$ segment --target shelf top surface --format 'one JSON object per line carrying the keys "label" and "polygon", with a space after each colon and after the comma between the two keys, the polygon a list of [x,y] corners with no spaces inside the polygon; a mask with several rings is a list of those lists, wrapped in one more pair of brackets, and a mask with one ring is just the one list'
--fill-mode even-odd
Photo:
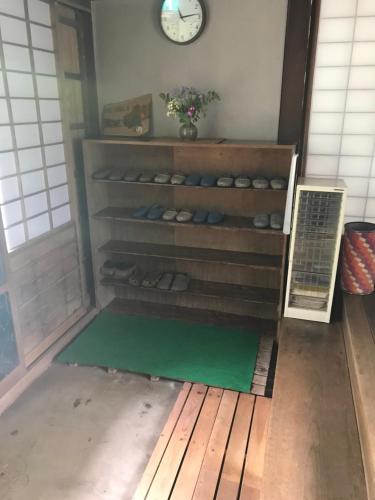
{"label": "shelf top surface", "polygon": [[85,143],[93,143],[107,145],[125,145],[150,147],[154,147],[158,146],[163,147],[191,147],[195,148],[200,147],[244,148],[257,149],[268,149],[287,150],[294,151],[295,147],[294,145],[282,145],[269,141],[257,141],[235,140],[229,140],[220,138],[206,139],[200,139],[190,142],[181,141],[180,139],[167,137],[158,137],[143,139],[136,139],[116,137],[103,137],[101,138],[84,140]]}

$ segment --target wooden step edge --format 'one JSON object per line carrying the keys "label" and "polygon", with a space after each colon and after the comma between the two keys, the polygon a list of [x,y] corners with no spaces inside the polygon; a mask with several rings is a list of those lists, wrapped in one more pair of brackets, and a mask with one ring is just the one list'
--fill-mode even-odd
{"label": "wooden step edge", "polygon": [[[278,294],[280,290],[276,289],[259,289],[262,290],[266,290],[268,294],[271,290],[275,292],[275,297],[254,298],[239,297],[233,296],[228,288],[228,295],[216,293],[214,291],[204,290],[204,284],[205,282],[197,280],[191,280],[190,288],[182,292],[177,292],[170,290],[161,290],[155,287],[151,288],[143,287],[135,287],[122,280],[117,280],[109,277],[101,279],[101,284],[104,286],[112,286],[145,291],[146,293],[150,291],[165,294],[179,296],[190,296],[226,299],[232,301],[256,304],[265,304],[277,307],[279,298]],[[198,284],[202,286],[202,290],[194,290],[194,284]],[[242,288],[249,288],[249,294],[251,288],[252,294],[257,287],[244,287],[237,285]],[[209,281],[210,285],[215,285],[216,283]],[[216,284],[220,286],[220,283]]]}
{"label": "wooden step edge", "polygon": [[368,498],[375,498],[375,434],[374,430],[375,414],[374,382],[375,378],[375,346],[372,329],[368,320],[362,297],[344,294],[344,305],[343,326],[344,338],[355,409],[359,434],[368,495]]}
{"label": "wooden step edge", "polygon": [[[265,255],[253,253],[246,254],[251,258],[254,256],[254,260],[263,258],[265,262],[263,264],[254,262],[236,262],[233,260],[225,260],[227,255],[235,252],[223,250],[198,249],[191,247],[193,251],[198,250],[208,251],[207,257],[201,257],[193,255],[188,256],[168,254],[168,252],[162,253],[162,248],[160,252],[154,251],[153,253],[150,249],[156,245],[145,243],[140,244],[145,250],[134,250],[121,248],[121,241],[109,241],[97,249],[102,253],[109,253],[115,255],[121,255],[137,257],[151,258],[169,260],[215,264],[219,264],[238,267],[257,269],[261,269],[265,271],[280,272],[282,265],[282,261],[281,256]],[[212,257],[210,257],[209,252],[212,252]],[[222,254],[222,259],[219,259],[220,254]]]}
{"label": "wooden step edge", "polygon": [[117,297],[110,302],[106,309],[110,312],[117,314],[124,314],[154,317],[162,319],[169,319],[185,321],[190,323],[209,324],[230,328],[246,330],[250,333],[256,333],[267,336],[273,339],[277,336],[278,320],[260,318],[252,316],[242,316],[234,314],[207,310],[202,310],[181,306],[166,304],[161,304],[149,301],[125,299]]}

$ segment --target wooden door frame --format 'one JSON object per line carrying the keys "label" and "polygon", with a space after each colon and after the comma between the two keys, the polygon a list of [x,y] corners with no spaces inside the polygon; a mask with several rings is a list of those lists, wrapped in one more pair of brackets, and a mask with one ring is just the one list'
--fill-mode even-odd
{"label": "wooden door frame", "polygon": [[285,41],[282,85],[279,122],[278,139],[279,144],[296,144],[296,151],[299,155],[298,168],[299,175],[303,175],[305,171],[305,155],[307,142],[308,124],[310,115],[312,86],[319,21],[320,14],[321,0],[288,0],[288,7]]}

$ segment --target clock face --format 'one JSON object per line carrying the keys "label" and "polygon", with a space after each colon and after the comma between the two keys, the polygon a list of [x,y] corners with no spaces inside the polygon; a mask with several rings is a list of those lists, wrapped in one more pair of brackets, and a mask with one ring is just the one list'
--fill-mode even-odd
{"label": "clock face", "polygon": [[161,9],[161,26],[164,34],[173,42],[179,44],[187,44],[192,42],[198,38],[202,32],[204,28],[206,18],[204,5],[202,0],[164,0]]}

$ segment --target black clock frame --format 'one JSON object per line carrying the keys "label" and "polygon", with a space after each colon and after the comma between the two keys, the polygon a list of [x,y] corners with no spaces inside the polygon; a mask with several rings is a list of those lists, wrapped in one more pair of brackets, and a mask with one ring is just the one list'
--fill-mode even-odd
{"label": "black clock frame", "polygon": [[206,6],[203,0],[196,0],[200,3],[202,10],[202,24],[199,30],[195,36],[190,40],[185,42],[181,42],[173,40],[167,35],[163,28],[161,19],[162,15],[162,8],[166,0],[162,0],[160,5],[159,12],[159,25],[162,33],[167,40],[177,45],[181,46],[188,45],[196,41],[200,37],[204,30],[206,26],[207,20],[207,11]]}

